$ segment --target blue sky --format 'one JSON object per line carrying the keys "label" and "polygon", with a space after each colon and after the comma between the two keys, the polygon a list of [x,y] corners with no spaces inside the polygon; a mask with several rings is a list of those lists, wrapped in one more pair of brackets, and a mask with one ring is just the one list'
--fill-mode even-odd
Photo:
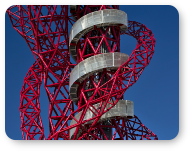
{"label": "blue sky", "polygon": [[[128,16],[128,20],[135,21],[145,24],[153,33],[156,39],[155,52],[149,66],[144,71],[136,83],[126,91],[124,98],[134,102],[134,109],[135,113],[145,126],[147,127],[157,135],[159,139],[164,140],[173,139],[178,134],[179,126],[179,18],[177,10],[171,6],[156,5],[144,6],[139,5],[133,6],[120,5],[120,10],[125,11]],[[13,28],[7,14],[6,13],[5,20],[5,126],[6,134],[12,139],[22,139],[20,127],[21,123],[19,115],[20,92],[23,82],[23,80],[28,70],[35,60],[30,50],[25,41]],[[48,100],[45,91],[42,86],[40,100],[42,120],[45,128],[45,134],[47,137],[48,131]],[[136,45],[136,40],[124,34],[121,38],[121,52],[127,53],[129,56]]]}

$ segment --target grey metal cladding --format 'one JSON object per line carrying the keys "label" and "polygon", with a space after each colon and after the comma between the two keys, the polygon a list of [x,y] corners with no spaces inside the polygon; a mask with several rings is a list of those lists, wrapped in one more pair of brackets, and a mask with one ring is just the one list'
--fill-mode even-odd
{"label": "grey metal cladding", "polygon": [[[71,91],[73,92],[73,87],[75,87],[77,86],[73,83],[76,82],[81,82],[86,78],[89,76],[90,76],[96,72],[99,72],[103,70],[101,69],[108,68],[106,69],[112,68],[113,70],[113,68],[117,69],[118,68],[124,63],[128,60],[129,56],[126,54],[118,52],[113,52],[115,53],[105,53],[96,55],[88,58],[76,65],[70,74],[69,83],[69,92],[71,100],[75,101],[79,100],[77,99],[77,95],[73,93],[71,93]],[[77,89],[75,91],[77,94]]]}
{"label": "grey metal cladding", "polygon": [[[133,101],[127,100],[119,100],[115,106],[111,108],[111,109],[101,116],[101,118],[97,121],[99,122],[106,121],[104,120],[112,119],[119,116],[120,117],[129,118],[133,118],[134,116],[134,110]],[[98,103],[94,105],[93,104],[94,108],[90,106],[90,109],[87,109],[87,111],[84,116],[83,121],[88,120],[96,116],[94,114],[98,113],[93,109],[99,109],[100,104]],[[71,129],[70,130],[70,138],[72,139],[73,136],[76,129],[76,127],[75,127]],[[79,120],[81,115],[82,111],[80,112],[74,116],[77,120]],[[85,125],[86,124],[92,124],[94,121],[95,120],[91,120],[84,123],[84,127]],[[70,125],[73,125],[77,123],[74,119],[72,119]],[[108,103],[105,108],[105,110],[112,106],[110,104],[109,105]],[[79,133],[78,132],[77,137],[80,135],[80,130]]]}
{"label": "grey metal cladding", "polygon": [[97,27],[110,26],[108,25],[116,26],[120,25],[121,32],[123,32],[127,30],[127,14],[124,12],[120,10],[114,9],[104,9],[106,10],[97,11],[90,13],[82,17],[78,20],[75,23],[72,27],[70,31],[69,38],[69,50],[72,57],[76,62],[77,58],[76,46],[72,46],[71,44],[77,44],[78,41],[82,36],[83,35],[91,30],[93,30],[95,24]]}

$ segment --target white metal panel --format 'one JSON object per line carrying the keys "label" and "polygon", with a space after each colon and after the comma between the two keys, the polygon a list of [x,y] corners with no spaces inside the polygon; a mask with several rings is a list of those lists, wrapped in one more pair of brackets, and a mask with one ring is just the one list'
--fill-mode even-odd
{"label": "white metal panel", "polygon": [[113,52],[115,53],[105,53],[96,55],[88,58],[76,65],[70,74],[69,83],[69,91],[71,100],[75,101],[79,100],[77,98],[77,91],[78,85],[74,84],[75,81],[80,82],[82,82],[86,77],[90,76],[96,72],[99,72],[103,70],[101,69],[108,68],[106,69],[113,68],[117,69],[118,68],[124,63],[128,60],[129,56],[126,54],[118,52]]}
{"label": "white metal panel", "polygon": [[[104,114],[102,115],[98,122],[106,121],[107,120],[117,117],[117,116],[127,118],[133,118],[134,116],[134,110],[133,101],[127,100],[119,100],[117,103],[117,104]],[[94,108],[90,106],[90,109],[87,109],[87,111],[83,119],[83,121],[88,120],[96,116],[93,114],[98,112],[95,111],[95,109],[99,109],[100,104],[98,103],[94,105],[93,104]],[[76,127],[70,129],[70,138],[72,138],[76,129]],[[78,121],[79,120],[81,116],[82,111],[75,115],[75,117]],[[77,123],[74,119],[72,119],[70,125],[73,125]],[[95,121],[93,120],[92,120],[85,123],[84,124],[91,124]],[[109,105],[108,103],[105,108],[105,110],[112,106],[110,104]],[[77,133],[78,137],[80,134],[80,130],[78,134]]]}
{"label": "white metal panel", "polygon": [[127,14],[124,12],[120,10],[114,9],[104,9],[106,10],[97,11],[90,13],[82,17],[78,20],[75,23],[72,27],[69,36],[69,50],[72,57],[76,62],[77,58],[76,46],[72,46],[72,44],[77,44],[78,40],[82,37],[82,35],[94,29],[94,25],[99,26],[97,27],[102,27],[111,25],[114,26],[123,25],[121,26],[120,26],[121,32],[123,32],[127,30]]}

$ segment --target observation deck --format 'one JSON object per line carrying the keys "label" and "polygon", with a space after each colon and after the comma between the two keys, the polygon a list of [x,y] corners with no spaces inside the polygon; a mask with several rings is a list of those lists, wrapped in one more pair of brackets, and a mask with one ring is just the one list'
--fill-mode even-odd
{"label": "observation deck", "polygon": [[[116,117],[122,117],[127,118],[129,119],[134,117],[134,112],[133,101],[127,100],[119,100],[117,104],[112,108],[100,117],[98,123],[101,122],[112,119]],[[96,113],[95,109],[99,109],[100,105],[99,103],[94,105],[92,106],[94,107],[90,107],[90,109],[88,109],[83,119],[83,121],[88,121],[82,125],[84,126],[88,124],[92,124],[94,122],[93,118],[92,120],[88,120],[96,116],[93,114]],[[72,139],[76,129],[76,127],[70,129],[70,138]],[[75,119],[79,120],[81,116],[82,111],[75,115]],[[70,125],[73,125],[77,123],[74,119],[72,119]],[[108,104],[107,104],[105,108],[105,110],[109,108],[112,105]],[[78,138],[81,132],[81,129],[79,129],[79,131],[77,135]],[[91,108],[92,111],[90,111]],[[91,112],[93,111],[94,113]]]}
{"label": "observation deck", "polygon": [[[77,17],[75,13],[70,13],[73,15],[73,19],[77,22],[72,26],[69,36],[69,51],[74,61],[79,62],[73,69],[70,74],[69,85],[69,92],[71,100],[77,105],[79,100],[80,96],[78,96],[78,89],[79,85],[83,85],[83,81],[90,77],[90,76],[99,74],[101,77],[103,71],[112,71],[114,74],[118,68],[126,62],[129,58],[128,54],[121,53],[118,51],[120,48],[108,52],[108,47],[110,47],[114,42],[118,42],[116,47],[120,47],[118,40],[121,33],[127,31],[128,27],[127,26],[127,14],[121,10],[113,9],[103,9],[105,10],[95,11],[85,15],[77,20]],[[110,108],[110,110],[100,116],[98,123],[101,122],[105,123],[114,118],[118,117],[129,118],[133,118],[134,116],[133,102],[128,100],[121,100],[123,99],[117,101],[117,104],[111,104],[109,103],[105,104],[105,102],[92,104],[84,113],[82,109],[78,114],[77,113],[71,121],[70,125],[77,124],[82,115],[83,119],[82,120],[84,124],[81,126],[89,126],[96,120],[91,118],[96,117],[99,112],[104,112],[99,110],[103,110],[102,103],[104,107],[104,111]],[[79,61],[77,60],[78,50],[78,46],[77,45],[81,38],[83,39],[85,34],[93,30],[95,30],[98,28],[103,31],[100,31],[101,35],[99,38],[107,36],[108,41],[106,44],[102,42],[101,48],[99,45],[99,54],[91,54],[95,56],[88,56],[87,58],[83,58]],[[70,129],[70,139],[73,139],[75,131],[77,127],[73,127],[75,128]],[[77,11],[77,5],[71,5],[70,8],[71,11]],[[77,139],[82,132],[80,127],[76,137]],[[117,31],[117,37],[116,33],[111,26],[115,26]],[[102,82],[104,84],[108,79],[106,76]],[[112,41],[111,35],[116,38],[111,43],[110,38]],[[97,38],[97,32],[91,34],[94,36]],[[110,133],[111,131],[104,129],[105,133]],[[101,79],[93,79],[95,83]],[[90,96],[91,92],[86,92],[88,93],[84,95]],[[87,88],[87,83],[82,86]],[[107,35],[103,32],[108,31]],[[86,51],[87,55],[90,51]],[[108,77],[111,76],[108,72]],[[91,45],[95,44],[96,42]]]}
{"label": "observation deck", "polygon": [[94,30],[94,26],[98,27],[97,28],[101,27],[110,26],[118,26],[120,27],[120,31],[122,32],[127,30],[127,14],[124,12],[120,10],[114,9],[104,9],[106,10],[97,11],[90,13],[82,17],[78,20],[75,23],[72,27],[69,36],[69,51],[74,61],[77,61],[77,53],[76,46],[80,38],[85,34],[92,30]]}

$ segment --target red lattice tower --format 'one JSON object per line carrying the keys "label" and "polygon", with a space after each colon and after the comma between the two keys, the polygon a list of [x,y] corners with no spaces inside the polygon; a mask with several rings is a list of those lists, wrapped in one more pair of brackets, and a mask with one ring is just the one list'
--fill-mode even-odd
{"label": "red lattice tower", "polygon": [[[21,120],[21,128],[23,136],[23,139],[45,139],[44,130],[41,119],[40,114],[39,97],[40,93],[39,90],[43,78],[44,81],[44,86],[46,90],[49,101],[49,127],[50,131],[49,136],[53,135],[62,124],[66,118],[69,113],[74,111],[74,107],[72,102],[69,98],[68,90],[69,78],[69,74],[73,65],[70,62],[70,58],[68,50],[68,6],[35,6],[32,5],[28,6],[13,6],[8,9],[7,12],[11,20],[13,26],[26,41],[36,60],[36,62],[29,70],[24,80],[24,83],[21,92],[20,112]],[[67,131],[62,134],[56,135],[54,139],[63,138],[68,135]],[[68,122],[64,125],[67,126]]]}
{"label": "red lattice tower", "polygon": [[[23,139],[62,139],[66,140],[71,139],[89,139],[93,140],[100,139],[157,139],[157,136],[142,124],[140,120],[132,113],[133,108],[131,113],[115,112],[114,109],[123,109],[120,103],[124,103],[125,108],[133,107],[132,101],[123,100],[123,95],[126,90],[135,83],[144,69],[149,63],[154,51],[155,40],[151,31],[144,25],[130,20],[127,28],[127,18],[122,20],[125,13],[119,10],[119,6],[93,5],[79,6],[71,5],[70,9],[73,19],[68,14],[68,6],[54,6],[50,5],[46,6],[38,5],[20,6],[11,6],[7,11],[13,26],[26,41],[35,58],[36,62],[31,66],[24,80],[24,83],[20,94],[21,98],[20,105],[21,128]],[[39,97],[42,80],[44,80],[44,85],[49,101],[49,136],[45,138],[44,134],[44,130],[40,113]],[[120,34],[126,34],[134,37],[137,41],[137,45],[130,56],[120,53]],[[72,23],[75,19],[76,22],[70,32],[70,36],[68,36],[68,23]],[[77,62],[77,65],[71,63],[69,52],[74,60]]]}

